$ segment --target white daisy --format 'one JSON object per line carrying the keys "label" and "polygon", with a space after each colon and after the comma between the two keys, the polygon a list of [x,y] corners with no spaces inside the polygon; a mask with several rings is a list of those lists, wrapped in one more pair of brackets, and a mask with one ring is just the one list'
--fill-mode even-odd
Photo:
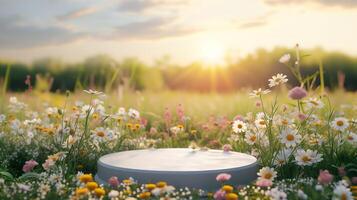
{"label": "white daisy", "polygon": [[139,119],[140,118],[140,114],[139,111],[138,111],[134,109],[130,108],[128,112],[129,117],[130,117],[134,119]]}
{"label": "white daisy", "polygon": [[99,142],[103,142],[109,140],[111,140],[113,137],[113,131],[109,130],[111,129],[106,129],[102,127],[100,127],[96,128],[96,129],[92,131],[91,130],[92,134],[93,139],[94,139]]}
{"label": "white daisy", "polygon": [[302,149],[298,149],[295,155],[295,161],[296,161],[298,165],[303,166],[309,166],[315,163],[317,163],[321,161],[322,159],[322,154],[320,154],[316,151],[311,150],[309,149],[306,151]]}
{"label": "white daisy", "polygon": [[242,133],[247,131],[247,127],[246,123],[240,120],[235,120],[232,125],[232,128],[235,133]]}
{"label": "white daisy", "polygon": [[290,155],[291,157],[292,150],[290,149],[282,149],[282,150],[277,153],[279,154],[277,154],[275,159],[274,162],[275,165],[281,166],[287,163],[289,159]]}
{"label": "white daisy", "polygon": [[117,115],[121,116],[125,116],[126,114],[125,108],[124,107],[120,107],[118,110]]}
{"label": "white daisy", "polygon": [[306,100],[305,99],[305,103],[309,109],[314,108],[320,109],[324,107],[324,104],[320,99],[316,98],[310,98]]}
{"label": "white daisy", "polygon": [[287,199],[287,195],[284,191],[280,191],[278,188],[274,188],[272,189],[267,191],[266,194],[267,196],[271,197],[272,200],[285,200]]}
{"label": "white daisy", "polygon": [[0,114],[0,123],[4,122],[6,118],[7,117],[3,114]]}
{"label": "white daisy", "polygon": [[103,93],[95,90],[90,89],[88,90],[82,90],[85,92],[89,94],[95,95],[99,95]]}
{"label": "white daisy", "polygon": [[353,200],[352,191],[351,193],[350,189],[343,185],[338,185],[334,188],[333,192],[333,196],[332,200]]}
{"label": "white daisy", "polygon": [[267,121],[263,118],[259,118],[254,121],[256,122],[254,122],[256,127],[260,129],[263,129],[267,127]]}
{"label": "white daisy", "polygon": [[266,167],[262,167],[264,168],[261,168],[257,174],[259,177],[259,179],[264,179],[272,181],[277,177],[277,172],[272,168]]}
{"label": "white daisy", "polygon": [[348,142],[351,144],[357,144],[357,134],[353,133],[354,132],[348,132],[346,136],[347,143]]}
{"label": "white daisy", "polygon": [[276,115],[274,118],[274,124],[281,126],[289,126],[293,124],[294,120],[293,118],[290,118],[287,116]]}
{"label": "white daisy", "polygon": [[284,54],[279,60],[280,63],[285,63],[285,64],[289,62],[291,57],[292,56],[288,53],[286,54]]}
{"label": "white daisy", "polygon": [[272,76],[272,78],[268,80],[269,82],[269,87],[274,87],[287,82],[289,80],[286,78],[287,76],[283,74],[278,74],[274,76]]}
{"label": "white daisy", "polygon": [[253,145],[257,142],[258,136],[257,134],[249,131],[249,133],[248,131],[245,135],[245,137],[244,141],[250,145]]}
{"label": "white daisy", "polygon": [[298,144],[299,144],[301,140],[301,136],[296,129],[284,128],[286,129],[283,129],[279,136],[281,143],[286,145],[286,147],[294,147]]}
{"label": "white daisy", "polygon": [[343,131],[347,128],[349,127],[349,123],[347,119],[343,117],[338,117],[334,119],[331,123],[331,127],[336,130],[339,131]]}
{"label": "white daisy", "polygon": [[258,90],[253,90],[253,91],[249,93],[249,97],[252,98],[261,97],[259,96],[263,95],[267,94],[271,92],[269,89],[262,90],[260,87]]}

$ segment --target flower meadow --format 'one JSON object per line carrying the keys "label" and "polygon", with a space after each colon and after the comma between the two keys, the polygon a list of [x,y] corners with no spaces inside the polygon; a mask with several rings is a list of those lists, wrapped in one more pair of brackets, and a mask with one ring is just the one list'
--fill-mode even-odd
{"label": "flower meadow", "polygon": [[[266,88],[253,89],[248,95],[256,107],[255,111],[237,114],[234,118],[210,117],[207,121],[197,122],[187,115],[183,105],[179,104],[174,111],[166,107],[162,114],[143,115],[138,109],[112,106],[107,96],[99,91],[91,90],[83,91],[88,97],[87,101],[69,101],[70,92],[66,94],[67,98],[62,107],[54,106],[48,103],[39,108],[33,109],[30,102],[21,101],[16,97],[10,97],[0,118],[0,199],[121,199],[125,200],[146,199],[208,199],[225,200],[248,199],[332,199],[351,200],[357,198],[357,121],[356,117],[357,105],[346,105],[338,108],[331,104],[329,94],[325,92],[322,85],[315,89],[313,82],[317,77],[302,77],[299,71],[299,59],[292,61],[289,54],[281,57],[280,62],[286,64],[302,85],[294,87],[287,93],[280,92],[282,87],[286,87],[289,81],[285,75],[280,73],[273,76],[268,80]],[[260,168],[255,181],[248,185],[237,185],[231,182],[231,174],[217,174],[216,180],[222,186],[215,191],[206,191],[190,188],[176,188],[163,180],[156,183],[138,183],[133,176],[123,180],[112,177],[103,185],[94,181],[97,161],[101,156],[109,153],[127,150],[150,148],[174,148],[187,147],[195,151],[205,151],[209,149],[220,149],[225,152],[232,151],[243,152],[255,156],[258,160]],[[286,104],[279,100],[281,95],[287,96],[290,100]],[[265,101],[269,95],[274,101]]]}

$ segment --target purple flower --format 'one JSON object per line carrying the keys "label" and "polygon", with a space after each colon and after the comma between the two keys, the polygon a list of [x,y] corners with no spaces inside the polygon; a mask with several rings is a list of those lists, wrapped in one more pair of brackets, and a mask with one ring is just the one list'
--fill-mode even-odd
{"label": "purple flower", "polygon": [[38,165],[39,164],[35,161],[31,159],[31,160],[26,161],[22,169],[25,173],[30,172],[34,167]]}
{"label": "purple flower", "polygon": [[300,87],[295,87],[289,91],[288,95],[291,99],[298,100],[299,100],[307,96],[307,93],[305,89]]}

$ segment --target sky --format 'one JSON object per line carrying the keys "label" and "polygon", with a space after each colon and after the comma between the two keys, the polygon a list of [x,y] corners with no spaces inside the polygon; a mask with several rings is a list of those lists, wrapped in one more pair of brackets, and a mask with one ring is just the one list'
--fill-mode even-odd
{"label": "sky", "polygon": [[78,62],[90,56],[101,54],[107,54],[118,60],[128,57],[137,57],[146,62],[151,63],[168,54],[171,61],[180,64],[186,64],[196,61],[201,61],[214,64],[222,63],[227,55],[234,58],[242,57],[259,48],[271,49],[277,46],[294,47],[297,42],[304,48],[313,48],[318,46],[331,51],[337,50],[353,55],[357,55],[357,0],[0,0],[0,58],[28,62],[45,57],[53,57],[62,59],[68,62]]}

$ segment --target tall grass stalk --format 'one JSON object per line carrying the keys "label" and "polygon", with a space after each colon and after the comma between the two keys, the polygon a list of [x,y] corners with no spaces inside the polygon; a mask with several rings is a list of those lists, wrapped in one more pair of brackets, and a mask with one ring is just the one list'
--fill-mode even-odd
{"label": "tall grass stalk", "polygon": [[0,101],[1,105],[0,110],[3,111],[3,107],[4,103],[3,102],[7,92],[7,89],[10,78],[11,65],[9,64],[8,63],[5,75],[5,77],[2,90],[2,96],[1,94]]}
{"label": "tall grass stalk", "polygon": [[320,92],[322,96],[324,93],[324,71],[322,62],[320,59],[319,63],[319,67],[320,81]]}

